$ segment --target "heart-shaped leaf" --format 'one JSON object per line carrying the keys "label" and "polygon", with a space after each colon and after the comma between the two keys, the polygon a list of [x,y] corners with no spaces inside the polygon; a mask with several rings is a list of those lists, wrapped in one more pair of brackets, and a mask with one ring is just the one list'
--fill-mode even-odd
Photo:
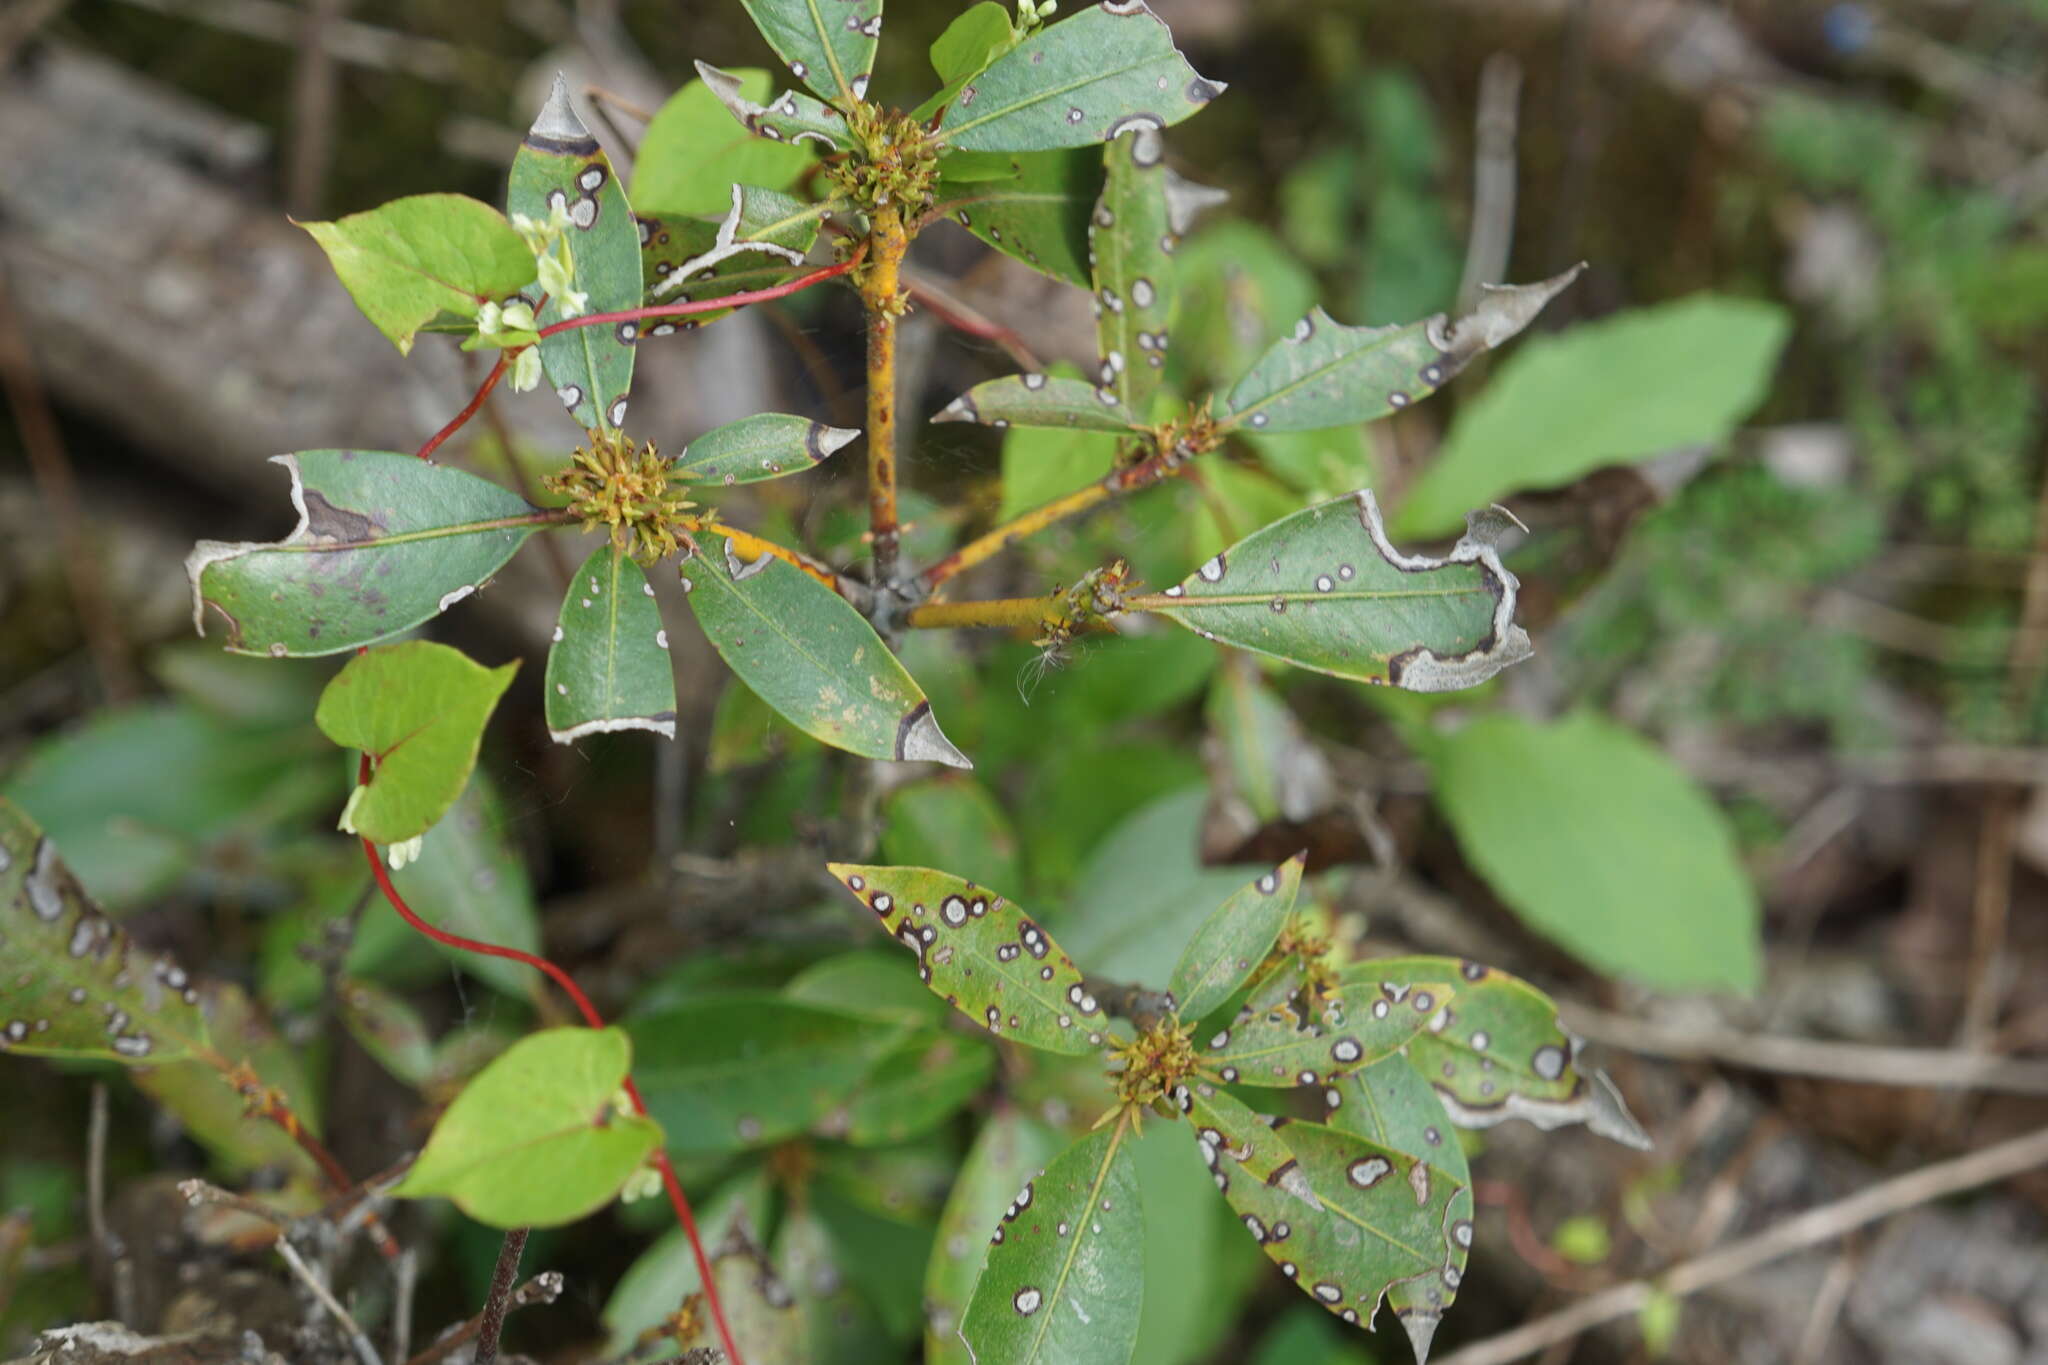
{"label": "heart-shaped leaf", "polygon": [[925,1355],[928,1365],[973,1365],[959,1332],[960,1324],[990,1250],[989,1232],[1026,1181],[1033,1178],[1059,1150],[1059,1139],[1049,1128],[1015,1108],[1004,1104],[988,1117],[958,1170],[940,1219],[922,1290],[926,1316]]}
{"label": "heart-shaped leaf", "polygon": [[837,428],[809,419],[783,414],[757,414],[711,430],[690,442],[676,460],[671,475],[690,482],[721,486],[764,481],[806,471],[824,461],[860,435],[858,430]]}
{"label": "heart-shaped leaf", "polygon": [[1502,566],[1496,541],[1514,522],[1504,513],[1493,511],[1469,517],[1467,534],[1443,559],[1400,554],[1388,541],[1378,503],[1369,489],[1309,508],[1262,528],[1211,559],[1175,587],[1130,599],[1131,608],[1158,612],[1208,638],[1337,676],[1429,693],[1473,687],[1533,652],[1527,634],[1514,620],[1520,582]]}
{"label": "heart-shaped leaf", "polygon": [[981,240],[1049,276],[1086,288],[1090,283],[1087,233],[1089,217],[1104,181],[1101,157],[1088,148],[1012,154],[955,152],[942,158],[934,213],[951,219]]}
{"label": "heart-shaped leaf", "polygon": [[791,72],[821,96],[844,109],[864,99],[872,70],[875,50],[882,23],[882,0],[741,0],[760,32]]}
{"label": "heart-shaped leaf", "polygon": [[[787,186],[813,160],[802,146],[778,146],[744,128],[735,128],[727,106],[703,79],[689,81],[663,104],[645,130],[634,159],[631,200],[639,217],[723,214],[729,206],[730,186],[735,183],[780,188]],[[771,85],[767,71],[742,70],[729,73],[739,97],[750,103],[767,97]]]}
{"label": "heart-shaped leaf", "polygon": [[575,1221],[608,1203],[662,1140],[658,1125],[618,1108],[632,1053],[627,1036],[621,1029],[554,1028],[529,1035],[505,1051],[469,1083],[439,1119],[419,1156],[393,1193],[410,1199],[444,1195],[477,1220],[499,1227],[548,1226]]}
{"label": "heart-shaped leaf", "polygon": [[1090,384],[1082,380],[1035,373],[1009,376],[980,383],[950,403],[931,420],[935,422],[976,422],[1002,429],[1011,425],[1072,428],[1128,432],[1140,425],[1113,387]]}
{"label": "heart-shaped leaf", "polygon": [[1071,960],[1035,921],[1000,895],[949,874],[928,869],[831,864],[830,870],[862,904],[879,918],[885,930],[917,954],[920,977],[931,990],[994,1034],[1051,1051],[1081,1056],[1102,1046],[1104,1014]]}
{"label": "heart-shaped leaf", "polygon": [[406,631],[475,593],[538,527],[561,520],[557,513],[538,511],[522,498],[473,475],[393,452],[323,450],[271,457],[289,471],[299,523],[285,539],[275,543],[199,541],[184,564],[193,595],[195,630],[205,635],[206,608],[211,607],[227,622],[226,649],[274,657],[317,656],[350,650]]}
{"label": "heart-shaped leaf", "polygon": [[1261,964],[1278,939],[1295,902],[1307,856],[1299,854],[1237,891],[1204,921],[1187,943],[1170,979],[1169,988],[1181,1018],[1197,1021],[1227,1001]]}
{"label": "heart-shaped leaf", "polygon": [[545,716],[554,741],[565,744],[591,733],[643,729],[674,739],[676,695],[667,634],[653,592],[639,563],[608,543],[595,550],[574,575],[564,597],[547,663],[545,683]]}
{"label": "heart-shaped leaf", "polygon": [[335,221],[299,223],[325,251],[337,275],[365,315],[406,355],[419,333],[437,323],[449,330],[468,330],[483,303],[503,301],[530,288],[537,270],[532,252],[499,210],[463,195],[427,194],[401,198]]}

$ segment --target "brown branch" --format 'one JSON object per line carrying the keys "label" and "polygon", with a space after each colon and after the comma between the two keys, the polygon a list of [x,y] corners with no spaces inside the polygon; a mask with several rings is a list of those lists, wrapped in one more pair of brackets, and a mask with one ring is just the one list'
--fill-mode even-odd
{"label": "brown branch", "polygon": [[[460,1325],[408,1360],[404,1365],[435,1365],[478,1336],[482,1326],[482,1314]],[[511,1296],[506,1307],[507,1312],[536,1304],[553,1304],[564,1288],[564,1279],[560,1272],[550,1271],[536,1275],[524,1283]]]}
{"label": "brown branch", "polygon": [[473,1365],[494,1365],[514,1280],[530,1230],[522,1227],[508,1230],[503,1239],[484,1308],[479,1317],[478,1342]]}

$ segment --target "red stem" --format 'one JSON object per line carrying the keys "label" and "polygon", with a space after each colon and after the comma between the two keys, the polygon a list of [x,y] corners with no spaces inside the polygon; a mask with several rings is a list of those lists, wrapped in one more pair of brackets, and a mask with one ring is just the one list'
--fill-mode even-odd
{"label": "red stem", "polygon": [[[410,927],[437,942],[463,950],[520,962],[543,972],[567,993],[590,1028],[604,1028],[604,1018],[565,970],[548,960],[516,949],[451,934],[424,921],[412,910],[396,889],[374,845],[366,837],[361,841],[375,881],[391,906]],[[658,1149],[653,1156],[669,1198],[691,1248],[704,1293],[728,1361],[733,1365],[744,1365],[718,1295],[713,1274],[688,1201],[665,1149]],[[647,1110],[636,1084],[629,1074],[622,1084],[637,1114],[645,1118]],[[359,762],[359,786],[370,781],[371,758],[365,753]]]}
{"label": "red stem", "polygon": [[[448,423],[430,438],[417,452],[418,458],[427,459],[479,411],[490,393],[502,377],[507,367],[509,353],[501,350],[497,361],[467,405]],[[507,458],[511,458],[511,453],[507,451]]]}
{"label": "red stem", "polygon": [[848,272],[861,261],[861,253],[857,253],[844,261],[775,286],[695,301],[584,315],[556,322],[539,329],[538,335],[543,338],[571,329],[655,318],[675,317],[722,310],[784,297]]}

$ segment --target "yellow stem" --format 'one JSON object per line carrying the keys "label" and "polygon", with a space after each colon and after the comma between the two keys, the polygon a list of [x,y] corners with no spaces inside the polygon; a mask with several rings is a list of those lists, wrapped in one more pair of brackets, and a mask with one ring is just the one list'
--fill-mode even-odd
{"label": "yellow stem", "polygon": [[1063,620],[1067,605],[1061,595],[1038,598],[1019,598],[958,602],[927,602],[911,609],[905,618],[909,627],[929,629],[966,628],[1038,629]]}
{"label": "yellow stem", "polygon": [[1056,523],[1107,501],[1123,488],[1114,485],[1112,476],[1050,501],[994,528],[933,564],[922,576],[926,587],[933,588],[994,556],[1017,540],[1036,534]]}
{"label": "yellow stem", "polygon": [[901,270],[910,239],[899,209],[892,205],[875,210],[871,218],[868,261],[859,282],[867,317],[866,422],[870,527],[874,563],[872,581],[879,588],[896,577],[900,536],[896,491],[896,328],[903,309]]}
{"label": "yellow stem", "polygon": [[690,520],[687,529],[715,534],[728,538],[738,556],[750,560],[758,560],[762,554],[768,554],[792,565],[834,591],[841,591],[837,576],[831,569],[800,552],[715,520],[707,518]]}

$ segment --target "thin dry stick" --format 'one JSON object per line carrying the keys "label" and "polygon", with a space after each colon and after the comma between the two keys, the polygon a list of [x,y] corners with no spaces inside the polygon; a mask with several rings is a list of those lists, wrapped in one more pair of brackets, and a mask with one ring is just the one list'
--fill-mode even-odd
{"label": "thin dry stick", "polygon": [[1477,105],[1473,213],[1457,307],[1460,317],[1476,306],[1481,284],[1500,283],[1506,271],[1515,224],[1517,120],[1522,71],[1518,60],[1503,51],[1490,57],[1482,68]]}
{"label": "thin dry stick", "polygon": [[485,1305],[479,1319],[478,1343],[473,1365],[492,1365],[497,1358],[500,1339],[517,1270],[530,1230],[522,1227],[508,1230],[502,1242]]}
{"label": "thin dry stick", "polygon": [[1933,1089],[1967,1089],[2008,1094],[2048,1095],[2048,1061],[2004,1058],[1981,1053],[1938,1049],[1892,1048],[1663,1025],[1611,1014],[1577,1002],[1566,1002],[1563,1011],[1569,1028],[1592,1040],[1640,1054],[1674,1059],[1712,1061],[1749,1069],[1859,1083]]}
{"label": "thin dry stick", "polygon": [[381,1358],[365,1333],[306,1263],[286,1237],[280,1235],[274,1244],[280,1255],[341,1327],[362,1365],[382,1365]]}
{"label": "thin dry stick", "polygon": [[[341,61],[378,70],[396,71],[435,82],[458,77],[465,66],[495,65],[495,59],[439,41],[344,19],[323,30],[321,45]],[[302,30],[303,17],[298,7],[273,0],[123,0],[131,6],[284,45],[296,45]]]}
{"label": "thin dry stick", "polygon": [[[480,1314],[447,1333],[406,1362],[405,1365],[433,1365],[476,1338],[480,1330],[482,1319]],[[559,1297],[565,1283],[561,1272],[549,1271],[538,1274],[527,1281],[510,1297],[508,1311],[536,1304],[552,1304]]]}
{"label": "thin dry stick", "polygon": [[92,1088],[88,1130],[87,1205],[91,1257],[95,1280],[102,1286],[108,1284],[112,1255],[105,1213],[105,1159],[109,1125],[108,1092],[104,1082],[95,1082]]}
{"label": "thin dry stick", "polygon": [[1831,1265],[1813,1302],[1792,1365],[1816,1365],[1823,1359],[1828,1340],[1832,1336],[1849,1292],[1856,1279],[1857,1259],[1853,1250],[1845,1250]]}
{"label": "thin dry stick", "polygon": [[1744,1275],[1786,1255],[1824,1243],[1880,1219],[1947,1196],[2008,1178],[2048,1163],[2048,1129],[2041,1129],[1965,1156],[1927,1166],[1787,1220],[1757,1234],[1677,1265],[1656,1278],[1635,1280],[1597,1293],[1561,1310],[1439,1358],[1438,1365],[1505,1365],[1578,1335],[1598,1325],[1637,1312],[1657,1294],[1683,1296]]}
{"label": "thin dry stick", "polygon": [[345,15],[351,0],[310,0],[302,22],[292,96],[292,123],[286,201],[293,218],[308,219],[317,217],[332,157],[335,112],[338,94],[338,62],[324,39],[329,28]]}

